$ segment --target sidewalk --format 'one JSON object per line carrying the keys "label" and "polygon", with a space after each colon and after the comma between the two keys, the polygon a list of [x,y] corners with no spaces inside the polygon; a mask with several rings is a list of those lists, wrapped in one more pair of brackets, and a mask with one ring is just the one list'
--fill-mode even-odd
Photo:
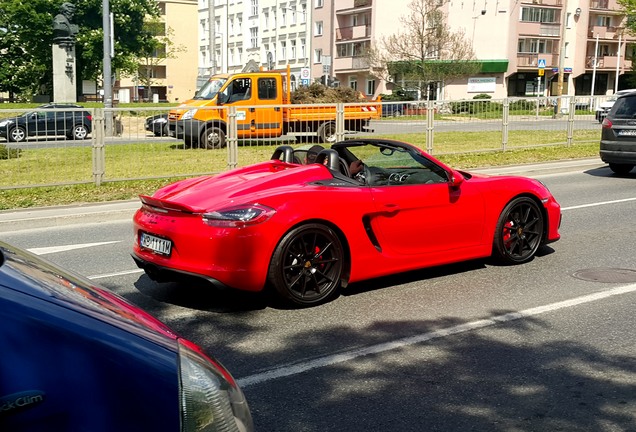
{"label": "sidewalk", "polygon": [[[31,229],[89,223],[96,223],[112,221],[131,220],[134,213],[140,206],[140,200],[136,200],[89,204],[62,206],[0,211],[0,233]],[[545,163],[478,169],[472,169],[470,172],[494,175],[522,175],[530,177],[599,168],[606,166],[599,158],[590,158]]]}

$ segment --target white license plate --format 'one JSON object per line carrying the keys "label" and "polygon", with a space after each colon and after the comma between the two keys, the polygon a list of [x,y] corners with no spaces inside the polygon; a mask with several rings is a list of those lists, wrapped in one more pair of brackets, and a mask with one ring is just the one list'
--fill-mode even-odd
{"label": "white license plate", "polygon": [[629,129],[625,130],[619,130],[618,133],[619,136],[636,136],[636,129]]}
{"label": "white license plate", "polygon": [[165,239],[144,233],[142,233],[140,239],[140,246],[143,248],[149,249],[157,253],[170,256],[172,244],[170,240]]}

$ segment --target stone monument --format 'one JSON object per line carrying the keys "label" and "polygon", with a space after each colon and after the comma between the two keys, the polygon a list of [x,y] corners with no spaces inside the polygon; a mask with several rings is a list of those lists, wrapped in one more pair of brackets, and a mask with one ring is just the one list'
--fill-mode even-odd
{"label": "stone monument", "polygon": [[52,48],[53,70],[53,98],[54,102],[77,102],[76,67],[76,59],[75,50],[76,36],[78,32],[78,25],[70,23],[75,13],[75,6],[71,3],[65,2],[60,7],[60,13],[53,18],[53,43]]}

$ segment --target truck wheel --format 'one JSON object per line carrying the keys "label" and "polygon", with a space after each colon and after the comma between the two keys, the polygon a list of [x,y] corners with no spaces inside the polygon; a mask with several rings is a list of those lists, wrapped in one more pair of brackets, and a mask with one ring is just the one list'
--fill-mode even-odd
{"label": "truck wheel", "polygon": [[217,127],[212,127],[208,128],[205,128],[201,135],[199,143],[200,143],[200,148],[211,149],[219,149],[225,147],[226,143],[226,138],[225,134],[223,130]]}
{"label": "truck wheel", "polygon": [[336,126],[334,122],[327,122],[323,124],[318,128],[317,134],[321,142],[325,143],[329,143],[331,144],[336,142]]}

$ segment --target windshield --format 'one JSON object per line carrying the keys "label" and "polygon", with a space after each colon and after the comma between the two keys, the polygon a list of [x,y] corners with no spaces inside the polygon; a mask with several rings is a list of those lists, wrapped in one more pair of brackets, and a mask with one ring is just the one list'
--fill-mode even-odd
{"label": "windshield", "polygon": [[228,80],[224,78],[212,78],[207,81],[205,85],[199,89],[199,91],[195,94],[194,99],[200,99],[209,100],[214,98],[225,83]]}

